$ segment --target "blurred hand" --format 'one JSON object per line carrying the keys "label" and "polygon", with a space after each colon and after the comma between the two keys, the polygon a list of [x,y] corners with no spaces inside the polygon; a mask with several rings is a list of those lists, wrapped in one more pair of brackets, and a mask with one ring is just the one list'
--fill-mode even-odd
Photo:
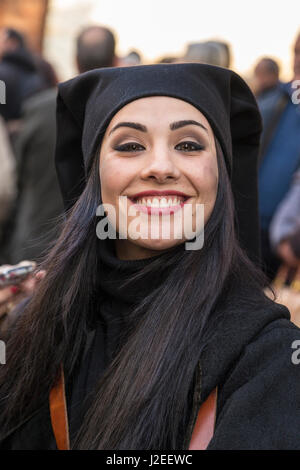
{"label": "blurred hand", "polygon": [[[37,286],[39,282],[45,275],[46,271],[42,270],[32,274],[29,274],[27,278],[23,281],[17,285],[9,286],[2,288],[0,286],[0,317],[7,313],[11,310],[23,299],[33,293]],[[11,267],[10,265],[2,265],[0,269]]]}
{"label": "blurred hand", "polygon": [[297,268],[300,264],[300,260],[295,256],[290,244],[286,239],[279,244],[277,248],[277,252],[280,258],[290,267]]}

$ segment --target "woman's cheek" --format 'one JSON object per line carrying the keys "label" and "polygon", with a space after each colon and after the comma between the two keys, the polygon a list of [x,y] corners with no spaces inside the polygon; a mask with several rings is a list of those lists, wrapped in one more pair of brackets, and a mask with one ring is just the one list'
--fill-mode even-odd
{"label": "woman's cheek", "polygon": [[113,165],[112,162],[104,161],[102,166],[100,166],[100,181],[102,190],[105,194],[110,200],[115,200],[122,191],[121,183],[124,181],[124,176],[122,170],[119,169],[117,165]]}
{"label": "woman's cheek", "polygon": [[[123,227],[124,223],[126,224],[128,208],[128,203],[127,198],[120,197],[125,191],[129,181],[127,173],[112,161],[104,162],[104,164],[100,170],[101,196],[103,205],[104,203],[105,212],[111,224],[117,232],[120,230],[127,232],[126,227]],[[120,220],[125,222],[121,222],[121,228],[120,225]]]}
{"label": "woman's cheek", "polygon": [[210,164],[207,164],[202,167],[196,178],[195,183],[199,197],[196,203],[204,205],[204,222],[206,223],[210,216],[213,210],[215,204],[218,186],[218,173],[217,168]]}
{"label": "woman's cheek", "polygon": [[198,194],[200,195],[201,199],[209,200],[217,191],[218,183],[218,173],[214,167],[214,166],[207,164],[202,167],[199,171],[194,173],[194,179]]}

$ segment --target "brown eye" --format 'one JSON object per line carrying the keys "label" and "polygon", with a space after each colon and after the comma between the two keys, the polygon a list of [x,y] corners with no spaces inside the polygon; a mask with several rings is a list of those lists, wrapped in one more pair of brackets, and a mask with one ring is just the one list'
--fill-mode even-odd
{"label": "brown eye", "polygon": [[204,147],[195,142],[191,142],[187,141],[186,142],[182,142],[176,145],[175,149],[181,151],[188,152],[195,151],[199,151],[204,149]]}
{"label": "brown eye", "polygon": [[114,150],[122,152],[137,152],[145,149],[143,146],[137,143],[133,142],[130,142],[120,145],[114,147]]}

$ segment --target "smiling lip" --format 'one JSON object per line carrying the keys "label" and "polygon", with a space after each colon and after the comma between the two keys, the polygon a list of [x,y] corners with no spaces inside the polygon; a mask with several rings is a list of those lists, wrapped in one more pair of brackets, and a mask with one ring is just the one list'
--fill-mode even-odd
{"label": "smiling lip", "polygon": [[[186,194],[179,191],[173,190],[165,190],[163,191],[153,190],[151,191],[146,191],[138,193],[130,197],[129,198],[136,207],[137,211],[143,212],[150,215],[159,215],[172,214],[176,212],[181,209],[190,197]],[[135,201],[138,199],[149,196],[170,196],[175,195],[185,198],[186,199],[176,206],[164,207],[160,208],[156,207],[151,207],[139,204],[138,205]]]}

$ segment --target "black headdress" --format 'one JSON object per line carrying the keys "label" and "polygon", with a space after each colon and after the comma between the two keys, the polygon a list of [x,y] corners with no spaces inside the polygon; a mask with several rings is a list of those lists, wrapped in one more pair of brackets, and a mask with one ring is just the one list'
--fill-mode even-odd
{"label": "black headdress", "polygon": [[258,258],[259,248],[257,178],[257,161],[261,129],[261,119],[254,96],[242,78],[231,70],[204,64],[165,64],[119,68],[109,68],[93,70],[59,85],[57,105],[57,133],[56,166],[66,209],[70,208],[80,195],[84,186],[86,172],[100,145],[102,136],[111,119],[123,106],[136,99],[149,96],[168,96],[181,99],[193,105],[205,115],[222,147],[231,181],[237,214],[239,240],[251,258]]}

